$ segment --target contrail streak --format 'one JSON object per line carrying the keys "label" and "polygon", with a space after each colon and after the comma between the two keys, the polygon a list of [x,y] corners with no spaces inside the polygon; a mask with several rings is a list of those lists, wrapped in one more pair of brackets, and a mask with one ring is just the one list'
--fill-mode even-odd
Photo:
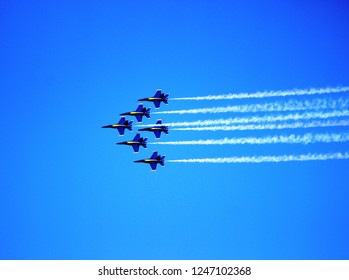
{"label": "contrail streak", "polygon": [[[246,123],[261,123],[266,122],[289,121],[303,120],[320,119],[325,119],[339,117],[349,117],[349,110],[345,110],[341,111],[335,110],[337,111],[325,112],[306,112],[300,113],[296,112],[283,115],[271,115],[259,116],[241,117],[229,118],[225,119],[207,120],[201,120],[190,122],[178,122],[164,123],[163,125],[174,127],[193,126],[201,126],[224,125],[228,125]],[[149,125],[138,125],[138,127],[145,127]]]}
{"label": "contrail streak", "polygon": [[153,114],[188,114],[225,113],[234,112],[238,113],[259,112],[275,112],[288,111],[311,110],[336,109],[348,109],[348,99],[339,98],[335,100],[325,99],[318,99],[303,101],[294,100],[290,100],[286,102],[279,102],[259,104],[238,105],[223,107],[202,108],[198,109],[173,110],[171,111],[154,112]]}
{"label": "contrail streak", "polygon": [[332,88],[328,87],[326,88],[321,88],[301,89],[273,91],[266,91],[251,93],[237,93],[229,94],[213,95],[193,97],[173,98],[171,100],[217,100],[240,99],[255,98],[278,97],[292,96],[309,95],[314,95],[327,94],[345,92],[349,91],[349,87],[336,87]]}
{"label": "contrail streak", "polygon": [[228,144],[232,145],[247,144],[303,144],[324,143],[328,143],[349,142],[349,133],[341,133],[343,134],[334,133],[330,134],[324,133],[316,134],[308,133],[303,135],[295,135],[293,134],[284,136],[282,135],[259,137],[227,138],[215,140],[214,139],[202,140],[179,141],[157,142],[150,143],[148,144],[169,145],[224,145]]}
{"label": "contrail streak", "polygon": [[225,126],[227,125],[211,126],[185,127],[179,128],[174,128],[171,130],[186,131],[232,131],[255,130],[268,130],[278,129],[276,130],[285,129],[310,128],[321,127],[338,127],[349,126],[349,120],[340,120],[338,121],[313,121],[301,122],[287,123],[283,123],[275,124],[277,123],[263,124],[253,124],[235,125]]}
{"label": "contrail streak", "polygon": [[241,157],[235,157],[213,158],[201,158],[172,160],[168,160],[167,162],[182,163],[261,163],[272,162],[274,163],[279,162],[302,161],[317,161],[332,160],[349,159],[349,152],[343,153],[337,153],[315,154],[309,154],[292,155],[270,156],[263,156]]}

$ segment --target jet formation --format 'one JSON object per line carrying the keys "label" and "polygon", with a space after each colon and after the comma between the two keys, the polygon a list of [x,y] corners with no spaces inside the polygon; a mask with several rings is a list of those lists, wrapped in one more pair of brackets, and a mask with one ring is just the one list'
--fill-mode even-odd
{"label": "jet formation", "polygon": [[[144,116],[150,119],[150,108],[143,107],[143,104],[139,104],[135,111],[126,112],[120,114],[121,118],[117,124],[113,124],[104,126],[101,128],[110,128],[117,129],[120,136],[124,136],[125,129],[132,131],[132,127],[133,121],[126,120],[126,116],[134,116],[140,124],[142,121]],[[141,146],[146,149],[147,147],[147,142],[148,138],[141,137],[139,131],[132,140],[122,142],[118,142],[115,144],[122,145],[127,145],[133,147],[134,153],[138,153]],[[164,166],[164,162],[165,156],[159,155],[157,151],[154,151],[150,158],[143,159],[134,161],[134,162],[139,163],[146,163],[150,164],[151,170],[156,172],[157,164]],[[169,94],[164,94],[160,89],[156,91],[155,96],[141,99],[137,101],[144,101],[153,102],[156,109],[160,109],[161,102],[168,104],[168,98]],[[156,124],[152,126],[147,127],[137,130],[140,131],[144,131],[153,132],[156,138],[156,139],[160,139],[161,133],[162,132],[168,135],[168,126],[162,125],[162,120],[157,120]]]}

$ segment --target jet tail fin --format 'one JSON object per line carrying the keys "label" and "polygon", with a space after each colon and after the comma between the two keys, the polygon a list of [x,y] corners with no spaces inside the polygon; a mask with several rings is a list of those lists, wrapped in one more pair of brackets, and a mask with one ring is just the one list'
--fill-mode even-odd
{"label": "jet tail fin", "polygon": [[128,124],[127,129],[130,131],[132,131],[132,127],[133,121],[129,121]]}
{"label": "jet tail fin", "polygon": [[165,164],[164,165],[165,157],[166,156],[162,156],[160,162],[159,162],[161,166],[164,166]]}
{"label": "jet tail fin", "polygon": [[144,138],[142,144],[141,145],[145,148],[147,148],[147,142],[148,138]]}
{"label": "jet tail fin", "polygon": [[168,100],[169,94],[166,94],[163,100],[164,103],[168,105]]}

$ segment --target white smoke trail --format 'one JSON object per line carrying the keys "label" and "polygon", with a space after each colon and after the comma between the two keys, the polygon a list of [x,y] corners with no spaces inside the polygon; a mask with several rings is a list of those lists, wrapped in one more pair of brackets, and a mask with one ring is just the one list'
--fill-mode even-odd
{"label": "white smoke trail", "polygon": [[329,87],[325,88],[321,88],[301,89],[273,91],[266,91],[251,93],[237,93],[231,94],[213,95],[194,97],[173,98],[170,100],[222,100],[254,98],[278,97],[292,96],[309,95],[314,95],[327,94],[345,92],[349,91],[349,87],[336,87],[332,88]]}
{"label": "white smoke trail", "polygon": [[236,157],[214,158],[201,158],[172,160],[168,160],[167,162],[182,163],[261,163],[272,162],[276,163],[279,162],[302,161],[315,161],[334,160],[349,159],[349,152],[343,153],[337,153],[315,154],[309,154],[292,155],[270,156],[262,156],[240,157]]}
{"label": "white smoke trail", "polygon": [[314,134],[310,133],[307,133],[303,135],[295,135],[293,134],[285,136],[281,135],[261,137],[254,137],[232,138],[227,138],[215,140],[214,139],[202,140],[177,141],[157,142],[150,143],[148,144],[169,145],[224,145],[228,144],[232,145],[247,144],[301,144],[326,143],[349,142],[349,133],[344,133],[340,134],[336,133],[329,134],[325,133]]}
{"label": "white smoke trail", "polygon": [[[339,117],[349,117],[349,110],[345,110],[341,111],[335,110],[337,111],[323,112],[307,112],[299,113],[297,112],[284,115],[267,115],[263,116],[241,117],[229,118],[225,119],[207,120],[201,120],[190,122],[178,122],[164,123],[163,125],[175,127],[192,126],[201,126],[224,125],[228,125],[246,123],[259,123],[266,122],[289,121],[319,119],[325,119]],[[145,127],[149,125],[138,125],[138,127]]]}
{"label": "white smoke trail", "polygon": [[232,131],[255,130],[271,130],[278,129],[276,130],[287,129],[307,128],[324,127],[338,127],[349,126],[349,120],[327,121],[318,121],[313,121],[301,122],[287,123],[283,123],[275,124],[277,123],[263,124],[254,124],[234,125],[226,126],[222,125],[216,126],[209,126],[187,127],[174,128],[171,130],[186,131]]}
{"label": "white smoke trail", "polygon": [[171,111],[154,112],[153,114],[189,114],[224,113],[233,112],[237,113],[268,112],[296,111],[303,110],[312,110],[335,109],[347,109],[349,99],[340,98],[335,100],[327,99],[317,99],[302,101],[294,100],[290,100],[286,102],[279,102],[259,104],[238,105],[223,107],[202,108],[198,109],[173,110]]}

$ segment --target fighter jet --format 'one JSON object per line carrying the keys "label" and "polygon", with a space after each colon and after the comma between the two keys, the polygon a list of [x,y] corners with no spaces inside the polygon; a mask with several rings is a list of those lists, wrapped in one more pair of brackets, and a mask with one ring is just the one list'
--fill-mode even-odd
{"label": "fighter jet", "polygon": [[142,117],[145,116],[148,118],[150,118],[150,108],[146,109],[148,108],[143,107],[143,104],[139,104],[139,105],[136,110],[137,111],[133,111],[120,114],[122,116],[128,115],[133,116],[135,116],[138,122],[142,122]]}
{"label": "fighter jet", "polygon": [[140,137],[140,133],[137,133],[133,140],[131,141],[119,142],[115,144],[124,145],[128,145],[132,146],[133,149],[135,153],[138,153],[139,149],[140,146],[144,146],[142,147],[147,148],[147,139],[149,138],[144,138]]}
{"label": "fighter jet", "polygon": [[146,101],[153,102],[157,110],[158,109],[160,108],[160,103],[163,102],[166,104],[168,104],[168,98],[169,94],[165,94],[161,92],[161,89],[158,89],[154,96],[155,97],[150,97],[137,100],[140,101]]}
{"label": "fighter jet", "polygon": [[160,125],[162,124],[162,120],[160,118],[156,123],[156,125],[152,127],[148,127],[140,129],[137,130],[142,131],[147,131],[154,132],[156,139],[160,139],[161,133],[161,132],[165,132],[163,133],[168,134],[168,126]]}
{"label": "fighter jet", "polygon": [[124,130],[127,129],[130,131],[132,131],[132,125],[133,121],[131,121],[125,120],[125,117],[122,117],[117,124],[108,125],[104,126],[101,127],[104,128],[116,128],[121,136],[125,135],[124,134]]}
{"label": "fighter jet", "polygon": [[154,151],[151,157],[150,158],[134,161],[136,163],[146,163],[150,164],[152,171],[156,171],[157,164],[161,164],[159,165],[164,166],[164,162],[165,156],[160,156],[157,151]]}

